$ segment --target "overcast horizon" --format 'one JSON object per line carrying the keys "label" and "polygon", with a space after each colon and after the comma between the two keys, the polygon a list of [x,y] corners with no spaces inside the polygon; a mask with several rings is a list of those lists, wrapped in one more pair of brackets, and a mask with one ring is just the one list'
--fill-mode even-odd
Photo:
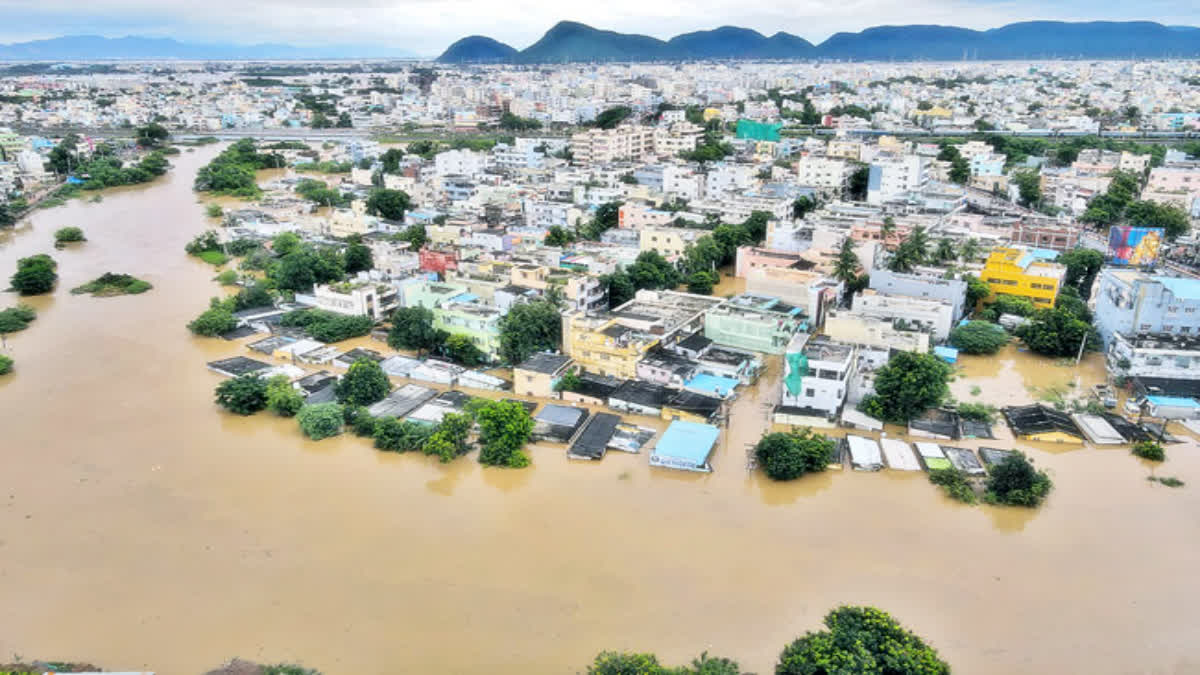
{"label": "overcast horizon", "polygon": [[602,29],[644,34],[663,39],[682,33],[731,25],[753,29],[767,35],[783,30],[818,44],[838,31],[856,32],[877,25],[942,24],[982,30],[1020,21],[1041,20],[1084,21],[1153,21],[1167,25],[1200,25],[1200,9],[1194,3],[1178,0],[1153,0],[1137,5],[1105,6],[1073,0],[1052,6],[1021,0],[915,0],[904,5],[876,0],[801,0],[788,9],[753,7],[731,0],[663,1],[654,6],[630,0],[614,0],[608,4],[568,7],[546,0],[517,0],[501,5],[455,0],[344,0],[339,7],[328,8],[328,0],[261,0],[252,3],[214,0],[201,4],[163,6],[154,0],[95,0],[82,8],[76,0],[42,0],[32,8],[26,0],[0,0],[0,43],[10,43],[72,35],[167,37],[190,43],[282,43],[306,47],[360,45],[410,51],[417,56],[436,56],[454,41],[470,35],[486,35],[523,50],[559,20],[577,21]]}

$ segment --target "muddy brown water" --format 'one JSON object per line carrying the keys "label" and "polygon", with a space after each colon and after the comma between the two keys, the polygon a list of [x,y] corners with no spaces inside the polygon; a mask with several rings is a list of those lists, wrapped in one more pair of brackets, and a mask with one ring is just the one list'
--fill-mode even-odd
{"label": "muddy brown water", "polygon": [[[599,464],[568,461],[560,446],[535,447],[529,470],[484,469],[471,456],[446,466],[424,457],[378,453],[352,435],[309,443],[290,420],[226,415],[211,403],[218,377],[204,369],[204,361],[245,352],[240,344],[191,337],[184,326],[218,290],[212,268],[183,254],[184,243],[209,224],[190,186],[197,167],[217,149],[179,155],[169,176],[154,185],[109,192],[100,204],[78,202],[37,213],[15,231],[0,235],[0,272],[9,275],[17,257],[48,251],[61,263],[58,290],[30,301],[41,313],[31,329],[7,339],[18,370],[0,382],[0,654],[91,661],[109,668],[196,674],[235,655],[260,661],[297,660],[332,673],[579,673],[599,649],[654,650],[668,663],[681,663],[704,651],[735,657],[749,670],[768,673],[780,648],[842,602],[884,607],[930,640],[959,673],[1200,673],[1200,624],[1192,615],[1200,600],[1200,463],[1194,442],[1169,448],[1170,460],[1156,470],[1121,449],[1022,446],[1055,477],[1056,490],[1040,511],[961,506],[944,498],[920,474],[833,472],[779,485],[745,470],[745,450],[765,428],[777,385],[777,361],[761,387],[741,397],[713,458],[713,475],[649,469],[646,456],[611,453]],[[964,366],[982,385],[981,400],[1014,395],[1073,371],[1014,353]],[[148,294],[113,298],[72,297],[67,290],[106,271],[131,273],[155,284]],[[54,252],[51,232],[64,224],[84,227],[88,243]],[[1174,491],[1144,480],[1151,471],[1189,481]]]}

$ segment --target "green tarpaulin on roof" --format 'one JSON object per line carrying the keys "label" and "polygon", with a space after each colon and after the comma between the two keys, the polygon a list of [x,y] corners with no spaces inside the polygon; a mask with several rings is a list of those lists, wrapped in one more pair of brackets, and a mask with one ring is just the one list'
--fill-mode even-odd
{"label": "green tarpaulin on roof", "polygon": [[784,379],[787,388],[790,394],[794,396],[799,395],[803,377],[807,375],[808,367],[808,360],[806,355],[801,352],[788,353],[786,359],[788,366],[788,372]]}
{"label": "green tarpaulin on roof", "polygon": [[740,119],[737,124],[736,135],[737,139],[747,139],[759,141],[769,141],[778,142],[781,140],[780,131],[782,124],[773,124],[757,122],[745,119]]}

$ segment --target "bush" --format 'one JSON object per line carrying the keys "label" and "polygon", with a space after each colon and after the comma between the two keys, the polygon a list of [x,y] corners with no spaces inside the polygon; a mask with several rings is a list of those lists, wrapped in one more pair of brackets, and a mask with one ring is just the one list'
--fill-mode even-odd
{"label": "bush", "polygon": [[57,230],[54,234],[56,244],[61,244],[86,241],[83,231],[77,227],[65,227]]}
{"label": "bush", "polygon": [[118,295],[137,294],[143,293],[151,289],[152,285],[145,281],[126,274],[105,273],[94,280],[71,290],[71,294],[90,294],[101,297],[109,297]]}
{"label": "bush", "polygon": [[0,310],[0,334],[18,332],[27,328],[30,323],[36,318],[36,311],[28,305],[20,304],[15,307]]}
{"label": "bush", "polygon": [[225,306],[216,303],[211,307],[187,325],[193,334],[209,337],[215,337],[234,329],[237,325],[237,321],[230,310]]}
{"label": "bush", "polygon": [[52,290],[58,278],[56,271],[57,263],[47,255],[39,254],[18,260],[17,271],[10,279],[11,287],[22,295],[37,295],[46,293]]}
{"label": "bush", "polygon": [[245,375],[223,381],[216,387],[216,402],[231,412],[242,415],[251,415],[267,407],[267,382],[255,375]]}
{"label": "bush", "polygon": [[921,354],[910,352],[898,352],[890,358],[887,364],[878,370],[875,380],[875,393],[864,398],[860,405],[860,410],[877,419],[905,425],[910,419],[939,404],[949,393],[947,382],[952,371],[948,365],[931,354]]}
{"label": "bush", "polygon": [[995,324],[984,321],[971,321],[964,325],[954,328],[950,333],[949,340],[952,345],[964,353],[969,354],[993,354],[1000,350],[1009,340],[1007,333],[1000,327]]}
{"label": "bush", "polygon": [[434,427],[407,421],[402,421],[393,417],[383,417],[375,421],[373,434],[374,446],[379,450],[394,452],[402,452],[421,451],[427,440],[435,431]]}
{"label": "bush", "polygon": [[230,269],[223,271],[215,277],[215,280],[224,286],[236,285],[239,279],[237,271]]}
{"label": "bush", "polygon": [[208,230],[193,238],[189,243],[185,245],[185,253],[195,256],[205,251],[219,251],[221,248],[218,234],[212,230]]}
{"label": "bush", "polygon": [[444,463],[452,460],[459,456],[466,454],[470,449],[468,440],[473,424],[472,418],[467,413],[451,413],[445,415],[441,422],[421,447],[423,454],[437,456]]}
{"label": "bush", "polygon": [[792,480],[811,472],[818,472],[826,470],[835,450],[834,441],[827,437],[813,434],[810,429],[786,433],[771,433],[762,437],[755,448],[755,456],[768,476],[773,480],[782,481]]}
{"label": "bush", "polygon": [[1008,456],[1000,463],[992,468],[986,486],[985,499],[990,503],[1029,507],[1036,507],[1041,503],[1052,488],[1052,482],[1046,473],[1036,471],[1024,454],[1019,452]]}
{"label": "bush", "polygon": [[215,266],[219,266],[223,265],[228,261],[228,257],[222,252],[218,250],[201,251],[197,256],[198,257],[205,262]]}
{"label": "bush", "polygon": [[968,504],[975,504],[978,499],[976,494],[966,475],[956,468],[936,469],[929,471],[929,479],[931,483],[941,486],[943,490],[949,497]]}
{"label": "bush", "polygon": [[997,413],[995,407],[987,404],[979,403],[963,403],[958,405],[957,411],[960,416],[965,419],[983,422],[991,422]]}
{"label": "bush", "polygon": [[301,431],[311,440],[317,441],[340,434],[343,424],[343,415],[342,406],[336,403],[323,403],[303,406],[296,415]]}
{"label": "bush", "polygon": [[282,417],[294,417],[304,405],[304,396],[294,388],[286,376],[279,375],[271,378],[267,381],[266,398],[266,408]]}
{"label": "bush", "polygon": [[1165,460],[1165,451],[1163,446],[1159,443],[1150,440],[1146,440],[1135,443],[1132,447],[1131,452],[1136,456],[1146,459],[1160,462]]}
{"label": "bush", "polygon": [[308,335],[314,339],[329,343],[369,334],[375,323],[370,317],[344,315],[322,310],[295,310],[280,317],[282,326],[303,327]]}
{"label": "bush", "polygon": [[10,357],[0,354],[0,375],[8,374],[13,370],[14,360]]}
{"label": "bush", "polygon": [[206,215],[210,218],[218,218],[222,217],[223,213],[223,208],[218,204],[208,204],[205,209]]}

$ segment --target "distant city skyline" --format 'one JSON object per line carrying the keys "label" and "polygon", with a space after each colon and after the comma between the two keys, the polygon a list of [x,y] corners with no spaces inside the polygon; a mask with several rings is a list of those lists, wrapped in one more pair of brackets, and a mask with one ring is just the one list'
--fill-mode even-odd
{"label": "distant city skyline", "polygon": [[163,3],[158,0],[95,0],[84,5],[75,0],[0,0],[0,42],[9,43],[71,35],[171,37],[181,41],[248,44],[269,42],[309,46],[360,44],[402,49],[423,56],[434,56],[458,38],[478,34],[495,38],[522,50],[560,20],[579,21],[598,28],[645,34],[664,39],[686,32],[733,24],[767,34],[783,30],[817,43],[840,31],[857,31],[876,25],[938,24],[984,29],[1026,20],[1148,20],[1170,25],[1200,25],[1200,8],[1187,0],[1153,0],[1135,5],[1082,2],[1036,3],[1026,0],[918,0],[901,4],[880,0],[801,0],[786,7],[755,5],[734,0],[664,0],[656,4],[623,0],[573,5],[545,0],[513,0],[503,3],[482,3],[465,0],[345,0],[331,10],[328,0],[210,0],[200,3]]}

